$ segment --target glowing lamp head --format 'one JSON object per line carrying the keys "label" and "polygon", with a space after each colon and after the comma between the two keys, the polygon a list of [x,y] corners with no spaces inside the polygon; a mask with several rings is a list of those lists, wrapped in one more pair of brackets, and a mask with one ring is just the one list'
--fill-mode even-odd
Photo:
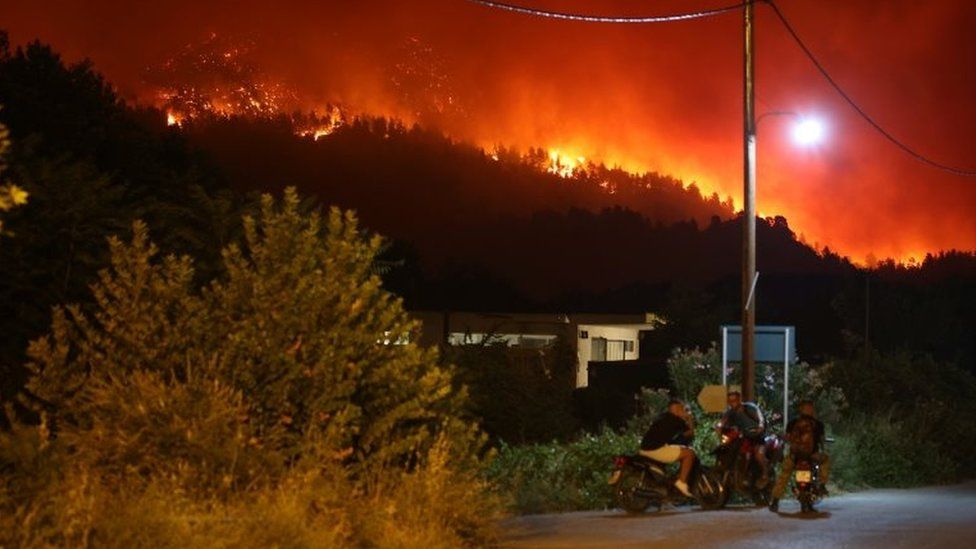
{"label": "glowing lamp head", "polygon": [[798,121],[793,130],[793,139],[797,144],[807,146],[817,144],[823,140],[825,133],[825,128],[823,123],[819,120],[811,118],[805,118]]}

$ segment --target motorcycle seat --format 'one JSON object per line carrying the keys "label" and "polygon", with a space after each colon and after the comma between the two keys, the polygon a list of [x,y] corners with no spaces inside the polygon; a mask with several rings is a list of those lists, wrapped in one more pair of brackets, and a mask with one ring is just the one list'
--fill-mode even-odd
{"label": "motorcycle seat", "polygon": [[655,465],[662,468],[667,468],[668,464],[661,462],[640,454],[635,454],[632,458],[635,462],[644,464],[649,465]]}

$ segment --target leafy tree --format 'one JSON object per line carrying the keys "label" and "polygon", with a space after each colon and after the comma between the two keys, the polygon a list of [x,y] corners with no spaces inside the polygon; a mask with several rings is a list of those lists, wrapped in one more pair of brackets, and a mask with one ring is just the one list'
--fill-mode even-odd
{"label": "leafy tree", "polygon": [[199,292],[194,290],[192,260],[171,255],[160,259],[143,223],[135,223],[132,244],[111,239],[112,269],[103,271],[92,288],[96,305],[91,315],[74,306],[56,310],[51,335],[31,344],[31,392],[53,412],[60,429],[86,431],[99,420],[91,391],[142,374],[146,384],[184,382],[199,374],[245,396],[246,422],[256,444],[275,450],[286,463],[299,458],[311,440],[322,440],[336,458],[362,464],[381,464],[414,459],[442,433],[468,438],[470,430],[460,417],[465,395],[452,387],[452,370],[439,366],[436,352],[408,342],[418,325],[405,314],[398,299],[385,291],[371,269],[382,242],[379,238],[364,239],[353,214],[334,209],[325,217],[301,215],[296,192],[288,190],[280,206],[264,196],[259,217],[245,219],[245,242],[224,249],[225,275]]}
{"label": "leafy tree", "polygon": [[382,239],[364,235],[352,213],[332,209],[326,216],[303,213],[296,192],[288,190],[280,204],[265,196],[257,216],[245,219],[245,241],[224,249],[225,274],[199,290],[196,285],[190,257],[160,254],[143,223],[134,223],[132,242],[110,239],[111,264],[92,286],[94,305],[88,310],[75,306],[56,309],[50,334],[31,343],[31,389],[42,409],[42,422],[35,428],[16,423],[10,432],[0,432],[0,544],[19,546],[103,545],[196,547],[225,546],[257,547],[296,543],[302,546],[456,546],[489,544],[495,507],[475,469],[482,440],[463,415],[466,393],[454,387],[453,370],[438,363],[437,352],[407,341],[417,327],[373,272]]}
{"label": "leafy tree", "polygon": [[215,189],[213,173],[176,133],[165,129],[160,113],[133,109],[124,103],[88,62],[66,65],[54,51],[38,42],[13,50],[0,30],[0,100],[4,105],[0,118],[9,129],[14,143],[1,139],[3,167],[18,187],[0,184],[0,206],[23,201],[27,192],[31,203],[3,214],[2,230],[19,235],[0,246],[0,360],[0,427],[7,427],[7,403],[22,417],[28,417],[21,392],[27,376],[23,366],[28,341],[41,335],[51,323],[51,307],[63,303],[89,304],[88,285],[108,260],[105,239],[126,229],[136,218],[145,220],[165,252],[191,253],[196,259],[197,283],[214,277],[221,266],[220,250],[240,234],[240,212],[249,208],[248,202],[231,192]]}

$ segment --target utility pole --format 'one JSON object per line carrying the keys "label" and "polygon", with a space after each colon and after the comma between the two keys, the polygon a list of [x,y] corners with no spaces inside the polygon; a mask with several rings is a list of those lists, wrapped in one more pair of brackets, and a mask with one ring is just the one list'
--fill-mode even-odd
{"label": "utility pole", "polygon": [[754,0],[749,0],[744,7],[744,168],[742,258],[742,399],[748,401],[755,401],[754,383],[755,379],[754,346],[755,318],[755,288],[756,258],[755,254],[756,238],[756,131],[754,85]]}
{"label": "utility pole", "polygon": [[865,269],[865,314],[864,337],[864,361],[863,368],[868,368],[868,363],[870,356],[870,279],[872,266],[868,265]]}

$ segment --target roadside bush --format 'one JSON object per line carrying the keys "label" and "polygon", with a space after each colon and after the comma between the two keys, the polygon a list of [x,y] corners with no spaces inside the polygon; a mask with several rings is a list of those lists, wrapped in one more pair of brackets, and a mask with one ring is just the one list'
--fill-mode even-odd
{"label": "roadside bush", "polygon": [[619,434],[606,428],[597,434],[583,434],[574,442],[511,446],[503,443],[487,470],[487,476],[500,492],[509,498],[509,504],[515,511],[527,514],[605,508],[611,504],[612,491],[607,482],[612,469],[614,455],[634,454],[639,444],[639,437],[632,434]]}
{"label": "roadside bush", "polygon": [[71,306],[55,312],[51,334],[30,345],[31,391],[44,421],[37,428],[18,425],[0,438],[0,546],[214,546],[218,547],[479,545],[491,541],[495,505],[478,473],[483,438],[465,417],[466,392],[456,389],[453,369],[440,365],[435,351],[401,342],[417,329],[395,298],[385,292],[371,269],[381,242],[363,237],[352,214],[332,210],[326,219],[300,213],[297,195],[289,190],[280,204],[265,196],[259,218],[245,220],[245,241],[224,251],[226,275],[200,291],[194,289],[192,264],[188,258],[158,258],[143,225],[136,223],[131,244],[111,240],[112,265],[92,287],[96,305],[90,311]]}
{"label": "roadside bush", "polygon": [[916,356],[903,352],[883,355],[871,349],[865,356],[835,362],[827,371],[830,382],[843,390],[850,400],[852,415],[838,423],[838,440],[833,450],[838,460],[838,481],[854,486],[908,486],[957,480],[976,466],[976,378],[951,364],[938,363],[928,356]]}
{"label": "roadside bush", "polygon": [[677,348],[673,350],[667,364],[673,395],[687,402],[694,402],[702,388],[706,385],[714,385],[721,384],[722,367],[719,352],[714,342],[706,351],[698,348],[688,349]]}
{"label": "roadside bush", "polygon": [[945,453],[934,451],[923,442],[919,442],[919,433],[914,426],[889,414],[868,416],[860,414],[847,420],[839,426],[835,442],[829,450],[833,461],[831,479],[846,490],[870,487],[907,487],[951,481],[957,478],[959,465]]}

